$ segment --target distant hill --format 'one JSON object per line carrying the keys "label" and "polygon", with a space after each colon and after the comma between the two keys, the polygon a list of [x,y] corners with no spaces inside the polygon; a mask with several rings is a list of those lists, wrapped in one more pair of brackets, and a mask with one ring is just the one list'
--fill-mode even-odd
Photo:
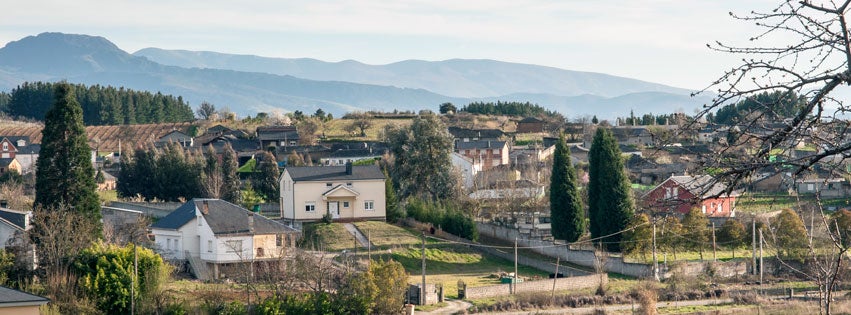
{"label": "distant hill", "polygon": [[[437,110],[438,104],[448,101],[460,105],[479,100],[503,100],[528,101],[569,115],[596,114],[602,118],[628,114],[631,108],[638,113],[652,112],[661,113],[682,109],[689,113],[707,100],[686,98],[688,91],[658,84],[594,73],[577,72],[547,67],[508,63],[489,60],[407,61],[381,66],[372,66],[353,61],[331,63],[308,59],[280,59],[207,53],[180,52],[146,49],[132,56],[103,37],[55,33],[44,33],[8,43],[0,51],[0,91],[8,91],[24,81],[52,81],[65,80],[74,83],[111,85],[181,96],[194,107],[206,100],[221,108],[226,107],[243,116],[276,110],[314,112],[318,107],[337,116],[351,110]],[[194,55],[206,56],[196,60]],[[292,71],[293,75],[280,75]]]}
{"label": "distant hill", "polygon": [[442,61],[409,60],[383,65],[370,65],[350,60],[339,62],[327,62],[306,58],[291,59],[287,58],[270,58],[251,55],[239,55],[202,51],[166,50],[155,48],[146,48],[133,53],[162,64],[190,68],[207,68],[289,75],[306,79],[328,81],[340,81],[425,89],[439,94],[457,97],[472,98],[492,97],[520,93],[550,94],[565,96],[576,96],[586,94],[608,97],[613,97],[642,92],[664,92],[674,94],[687,95],[692,91],[649,82],[599,73],[574,71],[544,66],[488,60],[455,59]]}

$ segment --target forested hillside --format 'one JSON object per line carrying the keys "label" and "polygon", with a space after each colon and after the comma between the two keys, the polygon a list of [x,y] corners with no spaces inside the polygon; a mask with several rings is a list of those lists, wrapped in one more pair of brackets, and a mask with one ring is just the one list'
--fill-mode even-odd
{"label": "forested hillside", "polygon": [[[110,125],[137,124],[190,121],[194,119],[194,114],[190,106],[179,96],[157,94],[109,86],[73,84],[76,97],[83,109],[83,117],[85,125]],[[46,112],[53,102],[55,83],[35,82],[25,82],[7,94],[0,92],[0,110],[13,117],[24,117],[43,121]]]}

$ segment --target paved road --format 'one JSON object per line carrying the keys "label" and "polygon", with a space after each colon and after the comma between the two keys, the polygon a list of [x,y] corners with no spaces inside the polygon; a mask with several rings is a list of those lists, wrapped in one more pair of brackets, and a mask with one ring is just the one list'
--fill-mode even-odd
{"label": "paved road", "polygon": [[351,223],[345,223],[344,226],[347,231],[354,236],[358,243],[364,248],[368,248],[369,246],[369,242],[365,236]]}

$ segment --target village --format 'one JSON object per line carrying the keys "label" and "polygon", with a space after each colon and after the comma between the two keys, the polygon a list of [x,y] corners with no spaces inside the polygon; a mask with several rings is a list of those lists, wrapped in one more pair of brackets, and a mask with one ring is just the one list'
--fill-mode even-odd
{"label": "village", "polygon": [[[460,210],[473,221],[475,233],[446,230],[441,221],[420,221],[412,208],[387,199],[388,178],[382,163],[392,158],[392,145],[384,134],[387,126],[406,126],[422,115],[438,116],[432,113],[353,113],[338,119],[324,118],[320,109],[312,118],[323,122],[305,132],[294,115],[260,121],[213,114],[196,122],[86,127],[93,168],[97,170],[104,228],[117,243],[137,242],[154,250],[186,276],[204,281],[258,282],[279,266],[310,257],[330,269],[369,265],[372,255],[403,250],[417,255],[422,237],[422,262],[406,262],[410,277],[404,300],[411,304],[445,306],[448,299],[473,300],[540,292],[604,288],[613,274],[628,279],[699,279],[707,284],[755,282],[768,291],[778,290],[774,279],[806,279],[805,275],[789,275],[786,266],[793,257],[783,254],[785,246],[799,246],[777,241],[776,219],[783,209],[804,207],[810,212],[805,229],[815,229],[816,213],[841,213],[851,191],[843,165],[818,166],[804,174],[793,174],[776,161],[794,161],[820,152],[812,143],[798,142],[771,153],[771,163],[730,189],[707,169],[708,162],[728,147],[731,132],[758,137],[772,126],[723,125],[696,121],[681,113],[640,120],[633,116],[609,121],[586,117],[567,122],[560,115],[520,116],[481,115],[460,111],[444,103],[438,119],[453,148],[446,159],[458,181]],[[553,237],[548,195],[554,153],[561,136],[567,146],[580,188],[588,185],[589,152],[596,129],[609,129],[617,144],[636,204],[636,218],[624,234],[623,253],[603,252],[590,241],[564,242]],[[275,158],[277,197],[232,203],[216,198],[147,199],[140,195],[115,198],[124,155],[134,150],[154,150],[172,147],[221,160],[229,149],[237,159],[243,188],[264,158]],[[503,273],[494,280],[473,279],[450,284],[442,273],[429,274],[429,264],[454,265],[425,255],[427,236],[429,243],[440,241],[466,245],[461,254],[507,261],[493,270],[479,270],[481,277]],[[33,175],[40,148],[41,127],[30,123],[0,127],[2,154],[0,173],[15,173],[25,180]],[[25,197],[11,195],[5,189],[0,207],[0,240],[7,246],[21,246],[33,218]],[[680,223],[693,208],[704,218],[704,227],[684,229]],[[388,207],[407,207],[407,215],[390,214]],[[34,250],[26,256],[32,269],[38,264]],[[763,241],[762,229],[771,234],[771,241]],[[423,267],[422,282],[416,270]],[[765,125],[784,123],[765,120]],[[689,229],[704,231],[699,236]]]}

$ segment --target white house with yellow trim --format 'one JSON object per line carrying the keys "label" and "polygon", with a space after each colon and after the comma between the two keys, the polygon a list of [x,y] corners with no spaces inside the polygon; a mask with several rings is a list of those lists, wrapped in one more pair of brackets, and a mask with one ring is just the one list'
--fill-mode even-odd
{"label": "white house with yellow trim", "polygon": [[377,165],[360,166],[353,166],[349,164],[341,166],[287,167],[280,178],[280,191],[281,217],[293,227],[300,228],[302,223],[318,221],[328,214],[335,221],[386,220],[385,187],[385,178],[383,173]]}

